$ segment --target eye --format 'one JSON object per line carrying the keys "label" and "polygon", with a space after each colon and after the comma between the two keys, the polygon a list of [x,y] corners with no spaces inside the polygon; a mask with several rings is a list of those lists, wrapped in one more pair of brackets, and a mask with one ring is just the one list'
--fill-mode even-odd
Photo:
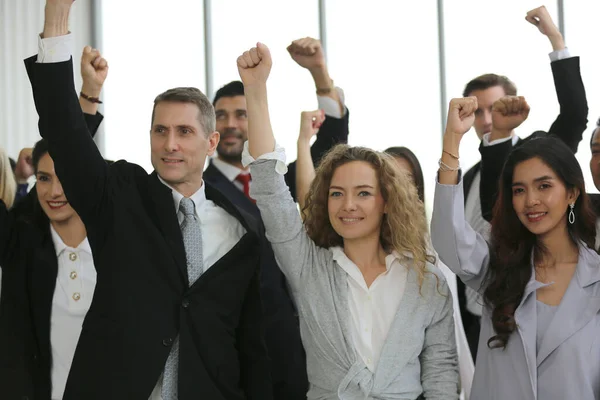
{"label": "eye", "polygon": [[246,119],[247,117],[247,112],[245,111],[241,111],[237,113],[237,117],[241,119]]}
{"label": "eye", "polygon": [[539,188],[541,189],[539,190],[543,190],[551,188],[551,185],[546,183],[542,183]]}
{"label": "eye", "polygon": [[475,112],[475,116],[481,116],[483,112],[481,109],[477,109]]}
{"label": "eye", "polygon": [[155,127],[154,130],[155,133],[164,133],[166,131],[164,127]]}
{"label": "eye", "polygon": [[519,194],[524,193],[524,189],[522,188],[517,188],[513,189],[513,195],[515,195]]}
{"label": "eye", "polygon": [[38,176],[37,180],[41,182],[48,182],[50,180],[48,176],[43,175],[39,175],[41,176]]}
{"label": "eye", "polygon": [[191,129],[187,128],[183,128],[179,131],[183,134],[190,134],[192,132]]}
{"label": "eye", "polygon": [[226,119],[226,115],[224,113],[220,113],[216,115],[216,119],[219,120],[224,120]]}
{"label": "eye", "polygon": [[330,192],[330,197],[339,197],[343,194],[341,192],[337,191],[332,191],[334,192]]}
{"label": "eye", "polygon": [[359,196],[363,197],[366,196],[370,196],[371,194],[370,192],[366,191],[361,191],[359,194]]}

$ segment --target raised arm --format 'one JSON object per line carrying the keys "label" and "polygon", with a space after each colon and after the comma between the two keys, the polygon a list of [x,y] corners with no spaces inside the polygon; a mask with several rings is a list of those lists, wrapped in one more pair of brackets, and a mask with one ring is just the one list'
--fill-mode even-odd
{"label": "raised arm", "polygon": [[[80,216],[88,228],[101,220],[107,192],[108,167],[92,139],[89,133],[74,86],[72,62],[69,55],[58,60],[55,55],[44,53],[50,47],[65,47],[64,42],[70,40],[68,29],[68,22],[71,0],[47,0],[45,12],[45,23],[39,55],[26,61],[26,65],[33,91],[35,104],[39,115],[39,127],[41,135],[48,141],[50,154],[54,161],[57,173],[70,203]],[[98,75],[106,72],[100,68],[95,70]]]}
{"label": "raised arm", "polygon": [[551,64],[556,92],[560,108],[560,113],[549,129],[548,134],[556,135],[576,153],[580,142],[587,125],[588,107],[586,95],[580,72],[579,57],[571,57],[566,46],[562,35],[552,20],[546,8],[543,6],[527,12],[526,20],[537,27],[541,33],[547,37],[552,45],[553,51],[550,56],[553,62]]}
{"label": "raised arm", "polygon": [[[349,131],[349,113],[344,103],[343,93],[340,88],[335,87],[329,73],[322,46],[319,40],[307,37],[293,41],[287,49],[292,59],[301,67],[307,70],[311,74],[316,89],[319,108],[324,111],[326,118],[314,142],[310,148],[310,154],[313,166],[317,167],[322,158],[331,148],[340,143],[347,143]],[[298,200],[300,198],[296,187],[297,179],[296,175],[298,170],[297,161],[288,164],[288,171],[285,175],[286,182],[294,199]]]}
{"label": "raised arm", "polygon": [[301,123],[297,146],[296,177],[296,182],[297,200],[302,211],[304,207],[307,193],[315,176],[315,168],[311,154],[310,147],[310,140],[318,132],[320,127],[325,119],[325,113],[321,110],[309,112],[301,112]]}
{"label": "raised arm", "polygon": [[467,285],[479,291],[488,266],[489,253],[488,246],[483,237],[474,231],[466,220],[464,212],[464,196],[460,174],[459,153],[459,147],[463,136],[471,127],[474,121],[474,113],[477,108],[477,99],[473,97],[451,100],[448,113],[448,121],[443,140],[443,151],[439,162],[440,166],[434,200],[434,206],[431,224],[431,237],[433,245],[441,260],[445,264]]}

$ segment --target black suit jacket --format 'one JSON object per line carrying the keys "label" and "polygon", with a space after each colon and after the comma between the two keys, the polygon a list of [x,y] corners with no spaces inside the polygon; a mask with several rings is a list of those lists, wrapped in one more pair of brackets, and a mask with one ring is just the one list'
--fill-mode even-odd
{"label": "black suit jacket", "polygon": [[187,282],[186,255],[170,189],[161,183],[155,173],[149,175],[139,166],[122,161],[107,165],[89,135],[84,134],[85,124],[73,85],[73,61],[40,65],[31,57],[26,63],[38,113],[40,133],[49,141],[49,149],[66,196],[85,223],[97,273],[97,282],[93,302],[85,319],[63,399],[147,399],[158,381],[174,341],[178,336],[180,345],[179,399],[272,399],[269,362],[263,340],[263,321],[259,290],[260,227],[254,218],[236,207],[212,185],[206,184],[206,196],[239,220],[248,233],[190,287]]}
{"label": "black suit jacket", "polygon": [[[527,140],[544,135],[553,135],[562,140],[575,154],[587,125],[588,107],[586,95],[580,72],[579,57],[573,57],[551,63],[555,86],[560,107],[560,113],[547,132],[537,131],[525,139],[519,139],[515,146],[519,146]],[[505,161],[513,148],[512,141],[509,140],[503,143],[492,146],[480,146],[479,150],[482,156],[481,165],[481,174],[480,197],[483,217],[490,222],[492,218],[493,208],[497,198],[499,181]]]}
{"label": "black suit jacket", "polygon": [[[58,270],[58,266],[55,249],[50,233],[49,221],[39,205],[35,188],[16,203],[10,211],[6,209],[4,203],[0,201],[0,264],[3,269],[2,288],[0,302],[0,395],[7,400],[40,399],[47,400],[51,399],[51,375],[52,357],[50,337],[51,311]],[[87,127],[93,138],[103,118],[101,113],[94,115],[84,114]]]}
{"label": "black suit jacket", "polygon": [[[261,249],[261,292],[266,325],[266,343],[269,355],[272,361],[272,371],[274,398],[283,400],[306,399],[308,384],[305,357],[296,316],[292,301],[288,292],[285,278],[278,266],[271,245],[263,234],[260,239]],[[330,150],[336,143],[347,143],[349,115],[347,111],[342,119],[330,117],[326,118],[311,149],[313,160],[316,165],[326,152]],[[251,201],[211,162],[205,171],[203,177],[225,195],[237,206],[254,216],[262,224],[259,208]],[[296,162],[289,164],[285,178],[294,196],[296,192]]]}

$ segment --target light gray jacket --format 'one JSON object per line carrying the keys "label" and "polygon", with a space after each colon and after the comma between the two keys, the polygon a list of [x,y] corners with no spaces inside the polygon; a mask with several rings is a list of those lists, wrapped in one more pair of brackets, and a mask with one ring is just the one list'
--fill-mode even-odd
{"label": "light gray jacket", "polygon": [[[484,307],[471,400],[562,400],[571,399],[592,400],[600,398],[600,256],[582,243],[579,248],[579,258],[575,273],[561,302],[544,336],[538,353],[536,354],[537,315],[536,310],[536,290],[545,285],[536,281],[534,273],[526,286],[522,300],[515,313],[515,318],[518,328],[510,337],[506,349],[488,349],[487,340],[495,335],[490,318],[490,309]],[[457,185],[443,185],[437,183],[431,227],[432,241],[440,259],[462,279],[465,284],[477,290],[481,290],[481,283],[487,271],[489,259],[488,245],[482,237],[471,229],[464,216],[463,186],[462,181]]]}
{"label": "light gray jacket", "polygon": [[252,164],[252,181],[251,193],[259,208],[265,225],[267,237],[271,243],[279,265],[286,276],[299,311],[301,334],[307,356],[307,368],[310,385],[308,399],[335,400],[381,399],[416,400],[421,394],[427,399],[458,399],[458,373],[452,299],[442,273],[434,265],[427,265],[429,270],[419,295],[416,271],[410,268],[404,294],[385,343],[375,373],[371,372],[355,351],[351,335],[347,275],[334,261],[330,249],[318,248],[307,235],[296,206],[282,175],[275,171],[276,162],[259,160]]}

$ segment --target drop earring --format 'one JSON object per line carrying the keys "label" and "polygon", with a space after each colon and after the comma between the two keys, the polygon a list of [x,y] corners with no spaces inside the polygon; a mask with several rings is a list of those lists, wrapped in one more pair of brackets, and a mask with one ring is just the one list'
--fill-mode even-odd
{"label": "drop earring", "polygon": [[574,209],[575,203],[572,203],[568,206],[570,206],[570,211],[568,216],[568,220],[571,225],[575,223],[575,218]]}

